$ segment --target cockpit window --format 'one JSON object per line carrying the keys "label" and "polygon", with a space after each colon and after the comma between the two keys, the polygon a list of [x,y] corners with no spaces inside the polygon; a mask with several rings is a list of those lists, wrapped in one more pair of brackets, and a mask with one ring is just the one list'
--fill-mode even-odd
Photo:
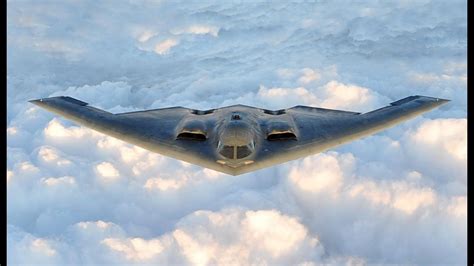
{"label": "cockpit window", "polygon": [[238,146],[237,149],[237,159],[245,158],[246,157],[250,155],[252,151],[250,150],[248,146]]}
{"label": "cockpit window", "polygon": [[234,146],[223,146],[219,151],[219,153],[223,156],[227,158],[232,159],[234,158]]}
{"label": "cockpit window", "polygon": [[232,120],[241,120],[241,116],[238,114],[232,114],[231,119]]}
{"label": "cockpit window", "polygon": [[239,146],[221,145],[221,143],[219,143],[218,148],[219,153],[223,156],[229,159],[242,159],[249,156],[253,152],[254,148],[254,146],[253,142],[247,145]]}

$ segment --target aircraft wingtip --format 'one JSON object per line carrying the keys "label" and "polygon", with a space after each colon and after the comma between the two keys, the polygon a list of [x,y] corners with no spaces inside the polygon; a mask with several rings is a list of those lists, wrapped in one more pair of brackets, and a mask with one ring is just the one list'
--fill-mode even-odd
{"label": "aircraft wingtip", "polygon": [[32,100],[27,101],[34,104],[38,104],[44,101],[43,100],[43,99],[36,99]]}

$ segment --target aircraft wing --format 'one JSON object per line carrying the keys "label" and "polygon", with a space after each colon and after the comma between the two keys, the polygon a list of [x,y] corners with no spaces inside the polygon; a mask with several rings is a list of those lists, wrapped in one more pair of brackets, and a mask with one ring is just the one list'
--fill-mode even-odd
{"label": "aircraft wing", "polygon": [[388,106],[363,114],[359,113],[303,106],[296,106],[292,108],[286,109],[286,113],[294,121],[296,140],[277,140],[264,142],[260,149],[257,153],[255,159],[255,163],[238,169],[239,174],[267,167],[321,152],[328,149],[378,132],[421,114],[439,106],[449,101],[444,99],[435,98],[423,96],[412,96],[393,102]]}
{"label": "aircraft wing", "polygon": [[[205,141],[193,141],[185,138],[181,139],[177,139],[178,131],[183,121],[196,110],[180,107],[176,107],[116,114],[113,114],[97,108],[90,106],[86,103],[71,97],[63,96],[59,96],[29,101],[47,110],[60,115],[79,124],[105,134],[154,152],[180,160],[233,175],[233,169],[223,165],[216,163],[217,157],[215,148],[211,142]],[[202,127],[211,127],[214,123],[213,116],[207,115],[200,115],[198,119],[197,128]]]}

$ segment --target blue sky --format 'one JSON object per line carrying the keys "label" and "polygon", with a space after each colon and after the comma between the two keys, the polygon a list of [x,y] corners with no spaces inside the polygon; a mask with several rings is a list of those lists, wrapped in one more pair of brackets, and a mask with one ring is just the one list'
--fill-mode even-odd
{"label": "blue sky", "polygon": [[[467,5],[465,1],[300,2],[178,1],[25,1],[7,2],[7,179],[8,263],[83,264],[125,263],[130,264],[295,264],[343,263],[347,264],[386,263],[466,263],[467,206]],[[69,95],[112,112],[119,112],[176,106],[209,109],[238,103],[273,109],[288,108],[298,104],[363,112],[378,108],[403,97],[416,94],[451,99],[447,105],[383,132],[320,154],[241,176],[230,176],[163,157],[76,125],[29,104],[27,100],[58,95]]]}

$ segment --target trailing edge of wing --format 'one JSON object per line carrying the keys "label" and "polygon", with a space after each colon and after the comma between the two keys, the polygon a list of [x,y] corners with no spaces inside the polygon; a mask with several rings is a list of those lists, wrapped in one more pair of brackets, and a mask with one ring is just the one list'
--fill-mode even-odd
{"label": "trailing edge of wing", "polygon": [[417,95],[411,96],[393,102],[388,106],[356,116],[352,123],[348,121],[348,128],[340,132],[340,134],[334,133],[334,139],[338,139],[337,142],[339,144],[367,136],[388,128],[426,112],[450,101],[449,100],[424,96]]}
{"label": "trailing edge of wing", "polygon": [[304,112],[313,114],[328,115],[356,115],[360,114],[359,112],[355,112],[342,110],[330,109],[316,107],[312,107],[308,106],[299,105],[288,109],[289,110],[301,111]]}
{"label": "trailing edge of wing", "polygon": [[424,96],[416,95],[404,98],[391,103],[388,106],[360,115],[366,120],[365,127],[370,126],[376,127],[383,126],[382,129],[412,118],[416,116],[431,110],[445,103],[449,102],[449,100]]}

